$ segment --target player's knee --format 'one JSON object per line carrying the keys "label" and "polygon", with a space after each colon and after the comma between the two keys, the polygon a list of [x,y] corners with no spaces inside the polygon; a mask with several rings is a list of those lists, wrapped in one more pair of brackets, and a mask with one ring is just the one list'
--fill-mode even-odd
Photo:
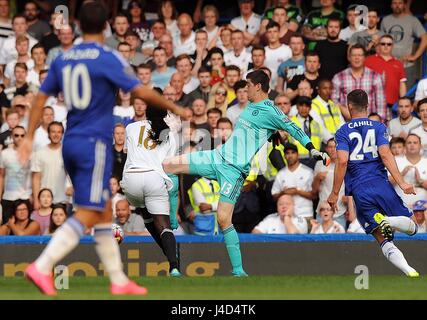
{"label": "player's knee", "polygon": [[221,230],[223,230],[227,228],[232,224],[231,217],[218,216],[218,224]]}

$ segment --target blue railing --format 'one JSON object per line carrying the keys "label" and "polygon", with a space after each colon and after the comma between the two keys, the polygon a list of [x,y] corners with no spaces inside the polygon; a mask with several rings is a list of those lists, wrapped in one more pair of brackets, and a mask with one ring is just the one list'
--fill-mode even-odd
{"label": "blue railing", "polygon": [[[310,234],[298,235],[288,235],[284,234],[280,235],[274,234],[269,235],[263,234],[239,234],[239,238],[241,243],[295,242],[340,242],[363,241],[375,241],[372,236],[364,234],[326,234],[314,235]],[[47,244],[51,237],[49,236],[0,236],[0,245],[17,244],[33,245],[36,244]],[[223,235],[213,236],[205,236],[186,235],[182,236],[176,236],[177,243],[218,243],[223,242]],[[154,240],[149,236],[126,236],[123,243],[130,243],[128,244],[139,243],[154,243]],[[404,234],[395,234],[395,240],[410,240],[427,241],[427,233],[421,233],[411,237]],[[94,244],[93,237],[89,236],[85,236],[81,238],[80,244]]]}

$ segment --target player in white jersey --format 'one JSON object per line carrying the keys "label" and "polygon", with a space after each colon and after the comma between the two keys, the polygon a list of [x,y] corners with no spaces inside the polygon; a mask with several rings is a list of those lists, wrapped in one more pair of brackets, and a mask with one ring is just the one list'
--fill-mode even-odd
{"label": "player in white jersey", "polygon": [[[168,191],[172,189],[173,185],[172,181],[164,171],[162,165],[163,160],[167,157],[175,155],[177,147],[176,139],[178,118],[159,109],[151,107],[147,109],[147,120],[142,120],[129,124],[126,128],[126,137],[125,148],[127,152],[127,159],[125,164],[121,186],[130,204],[136,207],[142,208],[145,226],[162,250],[171,265],[169,271],[171,276],[180,276],[176,252],[176,241],[172,230],[169,216],[170,212],[169,196]],[[167,124],[171,124],[172,130]]]}

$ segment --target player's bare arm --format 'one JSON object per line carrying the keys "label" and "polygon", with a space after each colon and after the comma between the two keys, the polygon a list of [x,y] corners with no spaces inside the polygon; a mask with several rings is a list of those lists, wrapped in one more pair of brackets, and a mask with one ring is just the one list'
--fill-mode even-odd
{"label": "player's bare arm", "polygon": [[332,191],[327,200],[333,210],[336,211],[337,209],[337,203],[339,195],[339,192],[341,188],[347,169],[349,154],[347,151],[337,150],[337,159],[335,168],[334,173],[334,178]]}
{"label": "player's bare arm", "polygon": [[378,148],[378,150],[381,158],[385,166],[390,173],[394,180],[404,192],[406,194],[416,194],[415,190],[413,185],[406,183],[398,169],[394,156],[393,156],[388,145],[383,145]]}

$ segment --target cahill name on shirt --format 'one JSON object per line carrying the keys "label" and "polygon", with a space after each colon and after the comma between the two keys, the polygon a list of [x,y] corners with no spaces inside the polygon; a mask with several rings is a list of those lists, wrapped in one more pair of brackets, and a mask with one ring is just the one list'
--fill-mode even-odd
{"label": "cahill name on shirt", "polygon": [[348,123],[348,127],[352,129],[355,128],[363,126],[373,126],[373,124],[371,120],[360,120],[362,121],[352,122]]}

